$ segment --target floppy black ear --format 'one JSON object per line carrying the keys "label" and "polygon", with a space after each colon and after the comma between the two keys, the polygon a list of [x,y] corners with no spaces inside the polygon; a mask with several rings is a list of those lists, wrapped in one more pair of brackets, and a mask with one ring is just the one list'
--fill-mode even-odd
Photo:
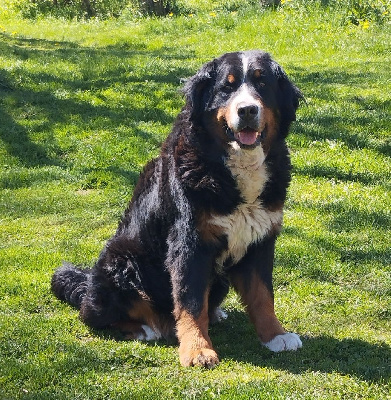
{"label": "floppy black ear", "polygon": [[280,65],[273,61],[272,64],[272,70],[277,78],[280,91],[280,96],[279,100],[281,113],[282,117],[290,122],[296,120],[296,111],[299,105],[299,101],[304,98],[300,90],[291,82],[286,74]]}
{"label": "floppy black ear", "polygon": [[186,80],[183,90],[186,100],[186,106],[190,109],[192,118],[197,116],[207,108],[215,80],[216,76],[216,61],[214,60],[203,65],[199,71],[192,77]]}

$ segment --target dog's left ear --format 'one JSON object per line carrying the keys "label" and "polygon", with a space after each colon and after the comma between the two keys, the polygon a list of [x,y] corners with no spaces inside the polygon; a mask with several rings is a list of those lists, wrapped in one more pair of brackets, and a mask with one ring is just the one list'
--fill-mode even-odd
{"label": "dog's left ear", "polygon": [[186,105],[190,108],[192,120],[207,108],[208,104],[216,77],[216,72],[217,66],[216,59],[203,65],[199,71],[192,77],[186,80],[183,90],[186,100]]}
{"label": "dog's left ear", "polygon": [[292,121],[296,121],[296,111],[299,105],[299,101],[304,98],[300,90],[291,82],[286,74],[280,65],[273,61],[272,64],[272,70],[277,78],[280,91],[280,100],[279,98],[281,112],[287,120]]}

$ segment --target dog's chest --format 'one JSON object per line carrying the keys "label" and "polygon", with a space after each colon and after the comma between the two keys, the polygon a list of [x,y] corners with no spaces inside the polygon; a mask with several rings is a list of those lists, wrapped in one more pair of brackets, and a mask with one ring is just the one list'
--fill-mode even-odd
{"label": "dog's chest", "polygon": [[250,151],[239,149],[231,152],[230,156],[226,161],[226,165],[231,171],[236,180],[244,202],[237,207],[234,212],[228,215],[213,215],[209,223],[220,228],[222,233],[226,235],[228,244],[227,248],[220,256],[217,260],[217,268],[223,268],[225,262],[229,257],[235,265],[245,254],[249,245],[261,240],[282,223],[282,210],[272,211],[264,207],[259,197],[262,192],[269,177],[266,164],[264,162],[264,155],[261,147]]}

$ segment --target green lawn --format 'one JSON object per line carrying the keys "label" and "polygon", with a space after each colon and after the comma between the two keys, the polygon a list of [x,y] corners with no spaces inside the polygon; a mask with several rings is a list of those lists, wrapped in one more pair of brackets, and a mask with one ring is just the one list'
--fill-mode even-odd
{"label": "green lawn", "polygon": [[[183,16],[82,22],[48,19],[24,20],[16,16],[0,16],[0,399],[94,399],[341,399],[391,399],[391,76],[391,23],[349,25],[340,14],[321,7],[307,9],[287,4],[275,11],[233,10],[208,6],[204,0],[198,13]],[[276,312],[285,326],[301,335],[304,347],[296,353],[273,354],[261,346],[235,294],[231,292],[225,306],[230,318],[211,329],[211,337],[222,361],[215,370],[184,369],[179,364],[176,346],[161,342],[149,344],[119,341],[115,332],[93,332],[78,320],[77,312],[54,298],[50,292],[50,276],[63,259],[91,266],[112,233],[132,193],[142,166],[157,153],[183,103],[179,90],[181,79],[192,75],[204,62],[225,52],[253,48],[267,49],[284,68],[306,97],[300,108],[289,139],[294,169],[283,231],[277,245],[275,280]]]}

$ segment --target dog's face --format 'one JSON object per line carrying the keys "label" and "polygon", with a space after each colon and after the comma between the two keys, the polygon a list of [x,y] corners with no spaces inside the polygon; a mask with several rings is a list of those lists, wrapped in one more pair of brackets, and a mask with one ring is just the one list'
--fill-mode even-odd
{"label": "dog's face", "polygon": [[266,153],[277,135],[286,136],[290,122],[295,119],[295,113],[301,96],[300,92],[289,80],[280,66],[270,58],[269,54],[258,51],[229,53],[204,65],[196,75],[189,79],[185,88],[188,104],[191,104],[193,122],[201,121],[205,129],[216,137],[223,144],[237,143],[242,149],[251,149],[262,144]]}

